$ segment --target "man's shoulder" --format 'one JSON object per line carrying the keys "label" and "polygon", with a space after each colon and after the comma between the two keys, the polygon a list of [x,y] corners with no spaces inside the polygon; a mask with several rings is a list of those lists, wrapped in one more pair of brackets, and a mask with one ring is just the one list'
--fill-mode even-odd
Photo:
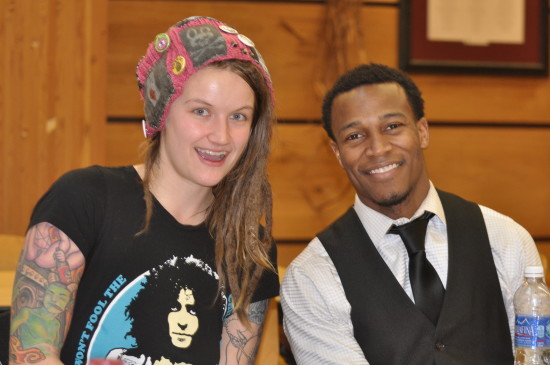
{"label": "man's shoulder", "polygon": [[501,222],[518,224],[510,217],[493,209],[493,208],[488,207],[481,204],[478,204],[481,210],[484,217],[501,221]]}
{"label": "man's shoulder", "polygon": [[[453,193],[443,192],[445,194],[456,197],[464,201],[477,205],[481,211],[486,227],[490,235],[492,232],[502,234],[503,232],[524,237],[525,235],[530,236],[526,229],[509,216],[508,216],[493,209],[476,202],[472,201]],[[441,191],[437,190],[440,194]]]}
{"label": "man's shoulder", "polygon": [[291,263],[286,270],[285,276],[293,277],[304,276],[312,278],[316,278],[320,273],[328,271],[331,272],[333,267],[334,267],[328,254],[319,239],[316,236],[306,247]]}
{"label": "man's shoulder", "polygon": [[353,206],[350,206],[347,210],[334,220],[320,232],[316,235],[318,237],[330,230],[339,229],[344,229],[348,227],[348,225],[354,222],[359,222],[358,216]]}
{"label": "man's shoulder", "polygon": [[317,237],[311,240],[300,254],[293,260],[292,264],[306,264],[310,262],[313,262],[322,258],[326,253],[322,245]]}
{"label": "man's shoulder", "polygon": [[345,305],[341,302],[341,298],[345,297],[337,271],[330,258],[318,238],[314,238],[302,252],[293,261],[287,268],[282,282],[280,294],[281,300],[284,306],[290,302],[297,305],[309,302],[314,298],[317,302],[321,301],[325,302],[328,307],[336,306],[345,308]]}
{"label": "man's shoulder", "polygon": [[485,223],[487,227],[488,231],[495,231],[501,234],[505,232],[515,235],[525,237],[530,235],[526,229],[512,218],[491,208],[479,204]]}

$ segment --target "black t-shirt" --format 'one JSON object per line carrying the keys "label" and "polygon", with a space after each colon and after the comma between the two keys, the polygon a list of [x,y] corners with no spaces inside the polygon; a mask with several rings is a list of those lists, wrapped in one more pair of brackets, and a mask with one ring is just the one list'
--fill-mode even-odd
{"label": "black t-shirt", "polygon": [[[189,226],[180,224],[155,200],[149,231],[136,237],[142,226],[145,210],[141,181],[133,166],[111,168],[95,166],[88,168],[71,171],[60,178],[41,199],[36,206],[31,219],[31,226],[41,222],[49,222],[66,234],[79,248],[85,257],[86,266],[77,290],[70,327],[61,354],[61,360],[67,364],[85,364],[92,358],[121,357],[129,363],[151,363],[161,356],[176,362],[195,364],[218,364],[223,320],[232,313],[230,293],[217,294],[218,279],[215,263],[214,241],[205,225]],[[276,274],[266,271],[253,297],[252,302],[278,296],[279,282]],[[270,256],[276,268],[276,248]]]}

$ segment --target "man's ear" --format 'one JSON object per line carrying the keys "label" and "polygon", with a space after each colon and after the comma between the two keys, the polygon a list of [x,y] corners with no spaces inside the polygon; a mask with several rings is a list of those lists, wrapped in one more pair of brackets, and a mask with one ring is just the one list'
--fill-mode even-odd
{"label": "man's ear", "polygon": [[429,129],[428,122],[425,117],[424,117],[417,121],[416,125],[419,135],[420,142],[420,146],[423,150],[424,149],[428,148],[429,144]]}
{"label": "man's ear", "polygon": [[341,167],[342,166],[343,168],[342,162],[340,156],[340,152],[338,146],[335,141],[331,140],[330,139],[329,144],[338,161]]}

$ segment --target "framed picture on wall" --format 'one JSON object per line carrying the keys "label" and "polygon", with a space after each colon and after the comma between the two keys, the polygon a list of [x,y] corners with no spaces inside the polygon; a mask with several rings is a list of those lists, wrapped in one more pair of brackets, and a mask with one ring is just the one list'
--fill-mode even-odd
{"label": "framed picture on wall", "polygon": [[401,0],[399,39],[399,67],[406,71],[432,72],[506,74],[544,76],[548,74],[548,0]]}

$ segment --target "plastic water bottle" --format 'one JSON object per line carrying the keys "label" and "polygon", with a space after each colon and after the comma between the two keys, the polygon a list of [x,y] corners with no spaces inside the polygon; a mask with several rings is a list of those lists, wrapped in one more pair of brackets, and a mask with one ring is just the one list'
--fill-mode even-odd
{"label": "plastic water bottle", "polygon": [[525,270],[525,279],[523,284],[519,287],[514,296],[514,304],[516,313],[515,322],[515,365],[543,365],[550,364],[550,292],[544,281],[544,272],[542,267],[538,266],[528,266]]}

